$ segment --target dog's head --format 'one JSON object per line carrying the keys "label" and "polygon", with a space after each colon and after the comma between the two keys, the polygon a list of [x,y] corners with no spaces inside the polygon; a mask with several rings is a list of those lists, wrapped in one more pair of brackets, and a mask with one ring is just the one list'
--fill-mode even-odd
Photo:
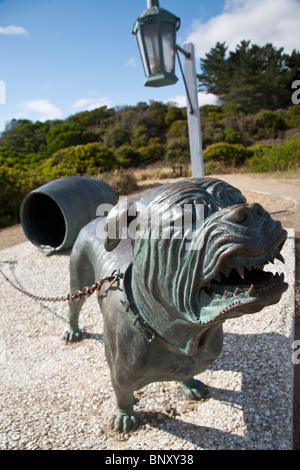
{"label": "dog's head", "polygon": [[[199,335],[210,326],[244,314],[255,313],[267,306],[278,302],[287,287],[283,276],[264,271],[264,265],[276,258],[282,259],[280,252],[287,235],[280,222],[276,221],[258,204],[248,204],[239,190],[224,182],[213,178],[201,178],[180,181],[151,190],[122,208],[116,205],[108,215],[107,223],[120,224],[123,217],[128,226],[132,250],[132,263],[125,277],[125,286],[129,300],[135,304],[146,321],[163,337],[190,355],[194,354]],[[109,252],[120,242],[118,237],[112,239],[108,236],[104,243]]]}

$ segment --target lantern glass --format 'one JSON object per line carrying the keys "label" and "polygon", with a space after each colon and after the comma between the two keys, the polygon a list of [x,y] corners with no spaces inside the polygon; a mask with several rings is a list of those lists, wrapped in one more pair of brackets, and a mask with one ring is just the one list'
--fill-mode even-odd
{"label": "lantern glass", "polygon": [[152,74],[161,73],[161,66],[159,42],[158,27],[158,22],[146,24],[143,25],[143,31],[144,39],[149,61],[150,73]]}
{"label": "lantern glass", "polygon": [[138,29],[136,36],[139,50],[142,61],[143,66],[145,75],[147,76],[150,73],[148,65],[148,62],[146,58],[144,45],[143,43],[143,39],[141,33],[141,29]]}
{"label": "lantern glass", "polygon": [[174,33],[175,27],[174,23],[171,23],[163,21],[162,24],[162,40],[163,48],[164,66],[165,72],[170,73],[174,71],[175,52],[174,43]]}

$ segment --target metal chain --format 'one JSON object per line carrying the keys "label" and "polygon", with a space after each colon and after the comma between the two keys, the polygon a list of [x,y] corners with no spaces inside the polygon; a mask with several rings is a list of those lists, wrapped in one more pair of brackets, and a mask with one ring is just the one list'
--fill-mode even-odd
{"label": "metal chain", "polygon": [[73,293],[69,293],[63,296],[51,297],[38,296],[29,292],[13,283],[3,272],[0,268],[0,272],[7,282],[8,282],[16,289],[22,293],[36,300],[46,302],[59,302],[66,301],[70,302],[75,301],[79,301],[83,297],[87,298],[91,295],[96,291],[99,291],[104,283],[108,282],[112,283],[119,279],[123,279],[123,273],[120,273],[119,269],[114,270],[110,276],[102,279],[94,283],[93,285],[84,287],[82,290],[78,290]]}

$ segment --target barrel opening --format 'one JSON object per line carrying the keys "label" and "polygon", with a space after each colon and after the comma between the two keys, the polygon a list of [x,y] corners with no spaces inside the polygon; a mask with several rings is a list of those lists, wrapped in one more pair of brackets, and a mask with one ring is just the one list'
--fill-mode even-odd
{"label": "barrel opening", "polygon": [[50,246],[54,248],[58,247],[63,243],[66,233],[66,225],[63,214],[59,206],[52,198],[45,194],[33,193],[24,201],[23,212],[23,228],[28,238],[34,243],[41,246]]}

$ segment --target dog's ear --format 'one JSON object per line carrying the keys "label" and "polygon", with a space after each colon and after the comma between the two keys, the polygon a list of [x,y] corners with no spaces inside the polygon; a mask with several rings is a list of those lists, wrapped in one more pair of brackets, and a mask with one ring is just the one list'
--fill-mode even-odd
{"label": "dog's ear", "polygon": [[115,206],[111,210],[106,218],[105,231],[107,233],[106,237],[104,241],[104,248],[109,252],[113,250],[119,243],[122,238],[127,238],[127,228],[133,217],[128,215],[129,208],[130,208],[134,205],[134,201],[129,201],[126,197],[120,198],[120,202]]}

